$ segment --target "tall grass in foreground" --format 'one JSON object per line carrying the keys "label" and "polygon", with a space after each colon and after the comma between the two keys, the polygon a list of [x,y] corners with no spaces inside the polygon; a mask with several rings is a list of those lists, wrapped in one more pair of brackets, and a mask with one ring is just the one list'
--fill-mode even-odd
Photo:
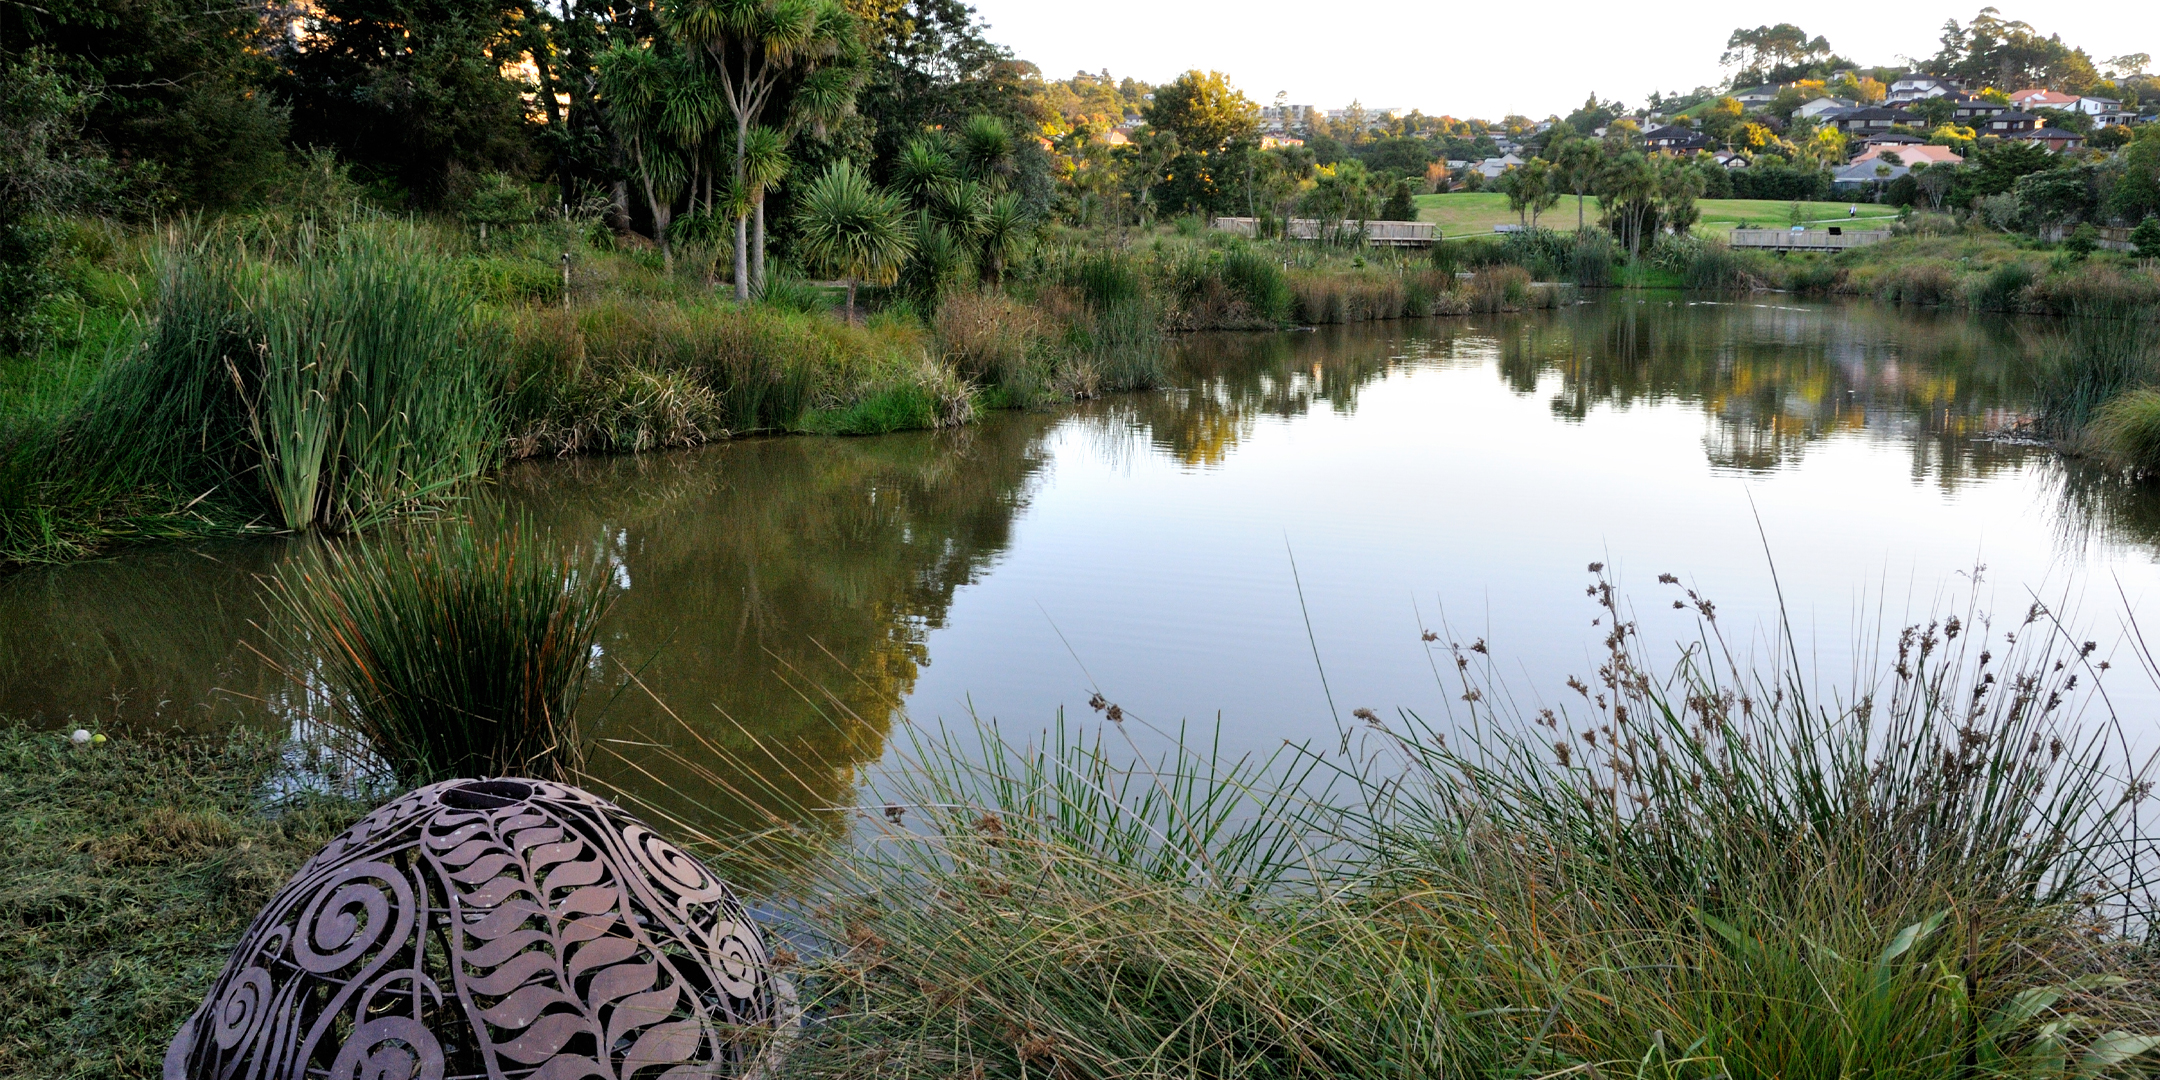
{"label": "tall grass in foreground", "polygon": [[610,581],[603,556],[559,546],[525,522],[515,520],[497,529],[459,523],[348,542],[284,564],[271,586],[272,606],[294,649],[286,668],[302,688],[327,695],[330,706],[401,781],[412,784],[459,776],[568,775],[584,762],[575,713],[589,672],[600,618],[607,607]]}
{"label": "tall grass in foreground", "polygon": [[[1666,1078],[2089,1077],[2141,1069],[2160,1040],[2146,873],[2154,854],[2139,821],[2149,784],[2098,728],[2081,733],[2073,715],[2105,668],[2039,609],[2001,630],[1971,611],[1904,631],[1892,668],[1833,702],[1804,684],[1789,640],[1761,667],[1734,660],[1709,601],[1677,590],[1671,602],[1696,611],[1704,636],[1656,674],[1633,614],[1602,576],[1590,586],[1608,639],[1598,675],[1549,709],[1516,710],[1482,641],[1461,646],[1429,634],[1453,727],[1356,710],[1358,729],[1320,748],[1290,747],[1268,761],[1229,761],[1179,735],[1159,760],[1145,761],[1139,741],[1165,735],[1097,695],[1098,735],[1057,730],[1020,742],[990,723],[959,734],[904,727],[901,767],[875,791],[856,844],[829,852],[806,873],[770,865],[810,953],[796,973],[815,1020],[788,1065],[791,1076],[1654,1076]],[[732,792],[760,771],[684,753],[673,764]],[[755,876],[761,847],[795,834],[779,825],[771,836],[726,844]]]}

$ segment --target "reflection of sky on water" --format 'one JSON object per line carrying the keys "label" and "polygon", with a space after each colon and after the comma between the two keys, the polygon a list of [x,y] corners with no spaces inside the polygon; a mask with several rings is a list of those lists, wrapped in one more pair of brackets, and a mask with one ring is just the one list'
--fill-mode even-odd
{"label": "reflection of sky on water", "polygon": [[[1941,610],[1971,590],[1969,571],[1982,563],[1981,606],[2015,617],[2035,594],[2062,599],[2107,652],[2119,648],[2119,584],[2134,606],[2153,592],[2160,498],[2027,445],[1976,438],[2017,418],[2026,328],[1959,317],[1763,302],[1695,304],[1624,294],[1556,313],[1182,340],[1176,387],[1047,413],[997,414],[961,431],[855,439],[758,439],[681,454],[534,464],[509,471],[496,490],[565,536],[606,544],[619,596],[599,652],[602,766],[628,786],[682,780],[639,748],[674,712],[704,737],[732,749],[770,740],[793,756],[786,776],[760,778],[822,805],[883,753],[895,701],[919,724],[976,713],[1026,731],[1087,712],[1093,689],[1156,724],[1223,722],[1226,746],[1247,750],[1336,734],[1313,658],[1316,645],[1338,708],[1444,710],[1420,627],[1488,641],[1507,683],[1526,704],[1553,700],[1565,676],[1592,672],[1601,634],[1583,590],[1591,560],[1616,566],[1652,643],[1695,635],[1655,576],[1671,571],[1717,601],[1725,629],[1758,652],[1781,585],[1804,656],[1825,686],[1850,687],[1868,635]],[[253,582],[292,550],[276,542],[153,550],[0,580],[0,710],[52,724],[282,723],[294,700],[251,652],[264,611]],[[2154,690],[2124,665],[2111,690],[2135,724],[2154,716]],[[746,811],[717,798],[722,819]]]}
{"label": "reflection of sky on water", "polygon": [[[1971,437],[2017,417],[2016,338],[2005,326],[1863,309],[1759,305],[1667,309],[1622,301],[1602,313],[1481,325],[1454,323],[1275,336],[1240,359],[1200,360],[1201,377],[1161,401],[1116,402],[1083,411],[1049,433],[1047,470],[994,573],[958,594],[907,707],[918,721],[972,710],[1017,724],[1081,710],[1094,685],[1129,710],[1158,721],[1223,719],[1230,740],[1251,749],[1334,734],[1306,631],[1306,612],[1338,709],[1403,707],[1438,716],[1446,705],[1418,636],[1421,624],[1447,623],[1456,639],[1487,638],[1512,688],[1527,701],[1551,701],[1566,675],[1591,673],[1600,636],[1583,593],[1591,560],[1618,567],[1653,643],[1696,635],[1654,578],[1671,571],[1718,602],[1724,627],[1762,649],[1781,584],[1804,658],[1830,688],[1851,687],[1865,636],[1964,602],[1979,565],[1981,606],[2018,617],[2037,593],[2067,610],[2105,646],[2119,639],[2117,580],[2135,604],[2154,584],[2150,529],[2122,524],[2152,496],[2111,483],[2077,485],[2046,451]],[[2110,691],[2132,717],[2152,716],[2153,688],[2133,671],[2119,670]]]}

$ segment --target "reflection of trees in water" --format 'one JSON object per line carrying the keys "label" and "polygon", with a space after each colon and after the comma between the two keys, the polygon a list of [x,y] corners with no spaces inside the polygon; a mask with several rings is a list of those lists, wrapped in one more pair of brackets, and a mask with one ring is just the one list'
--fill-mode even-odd
{"label": "reflection of trees in water", "polygon": [[245,643],[265,644],[252,624],[266,621],[257,577],[279,561],[295,542],[270,540],[144,549],[113,558],[56,567],[32,567],[0,577],[0,714],[43,727],[82,726],[102,730],[205,729],[245,721],[255,709],[251,700],[275,691],[275,680]]}
{"label": "reflection of trees in water", "polygon": [[[601,542],[613,555],[619,592],[603,633],[587,733],[608,741],[690,743],[658,701],[737,762],[769,761],[763,775],[735,777],[738,789],[781,807],[828,807],[846,801],[856,767],[879,758],[895,707],[913,688],[928,632],[942,624],[956,588],[980,575],[1003,550],[1039,465],[1047,415],[1000,414],[966,430],[857,439],[798,438],[754,440],[693,452],[525,464],[502,476],[499,494],[568,540]],[[192,720],[195,726],[305,724],[307,706],[242,643],[262,644],[248,624],[265,615],[256,580],[298,547],[277,541],[135,551],[111,560],[0,578],[0,712],[57,726],[71,717],[100,728]],[[686,778],[670,772],[663,755],[611,742],[592,756],[596,773],[714,831],[761,818],[728,793],[692,789],[670,803],[660,791]],[[638,691],[621,666],[626,663],[652,693]]]}
{"label": "reflection of trees in water", "polygon": [[2160,549],[2160,483],[2147,479],[2141,479],[2085,459],[2055,456],[2043,473],[2043,481],[2054,504],[2058,541],[2066,550],[2081,550],[2099,542]]}
{"label": "reflection of trees in water", "polygon": [[1950,486],[2026,460],[2032,449],[1973,438],[2016,421],[2027,395],[2022,335],[2009,322],[1864,305],[1841,306],[1644,300],[1628,293],[1565,309],[1507,317],[1348,325],[1297,333],[1195,335],[1178,343],[1178,391],[1098,408],[1099,412],[1145,426],[1155,447],[1188,466],[1220,463],[1263,417],[1295,418],[1322,404],[1341,413],[1354,412],[1361,387],[1403,363],[1497,360],[1502,381],[1520,395],[1549,391],[1555,416],[1580,421],[1596,407],[1680,402],[1700,407],[1710,422],[1704,445],[1713,465],[1763,471],[1794,460],[1816,441],[1841,432],[1903,442],[1912,449],[1912,476]]}
{"label": "reflection of trees in water", "polygon": [[1402,364],[1490,354],[1490,332],[1483,320],[1395,324],[1353,324],[1286,333],[1195,334],[1178,341],[1172,368],[1176,389],[1156,395],[1140,395],[1100,404],[1088,411],[1099,418],[1144,426],[1155,448],[1188,467],[1220,464],[1261,418],[1297,419],[1321,404],[1340,415],[1354,414],[1360,389]]}
{"label": "reflection of trees in water", "polygon": [[1714,465],[1763,471],[1797,459],[1811,443],[1833,434],[1854,433],[1904,442],[1912,448],[1912,474],[1949,486],[2025,460],[2026,448],[1973,439],[2016,419],[2027,394],[2021,343],[2009,323],[1864,305],[1803,307],[1781,303],[1652,301],[1620,297],[1514,322],[1501,339],[1501,375],[1518,393],[1534,393],[1548,376],[1559,380],[1551,405],[1556,416],[1579,421],[1596,406],[1676,401],[1701,406],[1712,424],[1704,442]]}
{"label": "reflection of trees in water", "polygon": [[[605,542],[617,561],[620,592],[604,629],[605,677],[587,696],[603,716],[591,731],[604,741],[592,764],[597,775],[721,836],[763,819],[741,796],[774,808],[830,807],[847,802],[856,769],[880,757],[892,717],[926,660],[925,635],[942,624],[956,588],[978,577],[1003,550],[1038,464],[1046,416],[1007,414],[961,431],[846,440],[790,438],[747,441],[684,455],[574,460],[515,469],[502,479],[505,495],[564,536]],[[661,703],[735,764],[758,764],[760,775],[738,777],[736,793],[709,790],[638,743],[689,744]]]}

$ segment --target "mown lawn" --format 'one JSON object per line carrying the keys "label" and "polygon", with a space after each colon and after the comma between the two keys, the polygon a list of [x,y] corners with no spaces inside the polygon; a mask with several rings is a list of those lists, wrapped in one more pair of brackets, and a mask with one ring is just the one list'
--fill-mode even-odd
{"label": "mown lawn", "polygon": [[[1509,209],[1505,194],[1488,192],[1421,195],[1417,199],[1420,221],[1440,223],[1444,236],[1488,235],[1496,224],[1519,224],[1518,215]],[[1698,203],[1703,215],[1695,230],[1720,237],[1743,222],[1758,226],[1788,227],[1790,204],[1773,200],[1705,199]],[[1802,204],[1810,222],[1841,222],[1848,219],[1848,212],[1857,207],[1857,219],[1885,221],[1896,217],[1896,208],[1865,203],[1813,202]],[[1539,224],[1555,228],[1573,228],[1576,221],[1575,197],[1569,194],[1540,217]],[[1593,196],[1584,200],[1584,221],[1595,223],[1599,209]]]}
{"label": "mown lawn", "polygon": [[30,1080],[126,1080],[159,1076],[166,1043],[210,988],[242,930],[262,903],[311,855],[366,808],[335,799],[266,800],[267,782],[281,764],[278,744],[268,739],[243,737],[109,742],[76,747],[60,732],[30,730],[0,718],[0,1076]]}

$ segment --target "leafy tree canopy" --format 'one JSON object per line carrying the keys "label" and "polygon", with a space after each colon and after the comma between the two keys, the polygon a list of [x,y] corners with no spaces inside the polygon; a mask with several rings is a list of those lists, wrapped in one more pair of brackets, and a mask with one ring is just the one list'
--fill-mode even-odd
{"label": "leafy tree canopy", "polygon": [[1181,147],[1196,154],[1217,154],[1229,149],[1235,143],[1250,142],[1258,135],[1259,117],[1258,107],[1218,72],[1191,70],[1164,86],[1158,88],[1144,115],[1150,127],[1175,135]]}
{"label": "leafy tree canopy", "polygon": [[1720,62],[1733,70],[1733,85],[1739,87],[1791,81],[1818,68],[1841,65],[1826,39],[1819,34],[1811,38],[1799,27],[1789,22],[1751,28],[1734,29],[1728,40]]}
{"label": "leafy tree canopy", "polygon": [[1954,19],[1945,23],[1938,53],[1924,65],[1928,73],[2006,89],[2016,89],[2036,85],[2070,93],[2085,93],[2099,78],[2086,51],[2067,47],[2057,35],[2043,36],[2026,22],[2004,19],[1998,8],[1984,6],[1969,24],[1961,25]]}

